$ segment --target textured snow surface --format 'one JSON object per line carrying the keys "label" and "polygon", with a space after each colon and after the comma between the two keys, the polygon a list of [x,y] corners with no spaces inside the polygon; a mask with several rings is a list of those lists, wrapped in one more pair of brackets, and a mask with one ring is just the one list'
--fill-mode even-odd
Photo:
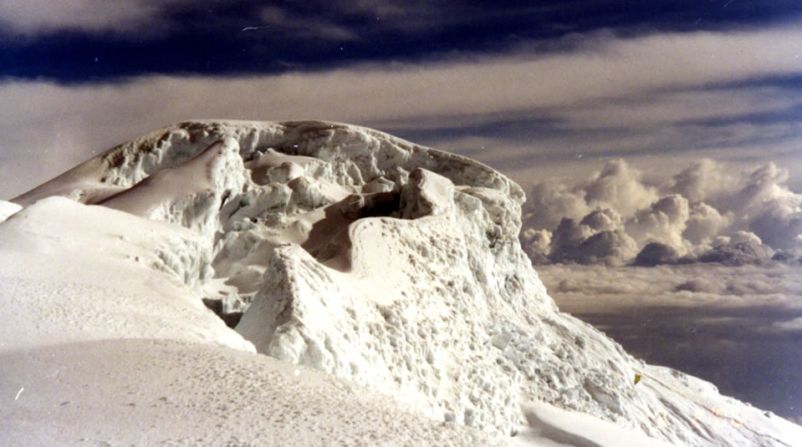
{"label": "textured snow surface", "polygon": [[[584,413],[656,439],[682,445],[792,445],[802,438],[802,428],[719,394],[713,385],[674,371],[648,366],[626,354],[621,347],[588,325],[558,311],[517,242],[524,195],[519,187],[501,174],[472,160],[419,146],[369,129],[330,123],[191,122],[179,124],[119,146],[14,200],[26,206],[53,194],[104,207],[68,206],[63,199],[50,199],[31,206],[2,225],[23,234],[25,212],[60,206],[54,213],[87,214],[86,222],[130,213],[166,224],[139,219],[136,225],[120,223],[121,237],[130,237],[133,251],[152,224],[171,228],[155,253],[136,255],[148,265],[174,275],[186,301],[198,305],[201,298],[214,305],[258,351],[279,359],[318,369],[351,382],[390,395],[434,418],[510,435],[525,424],[580,445],[606,445],[586,438],[562,438],[565,428],[554,422],[554,413],[523,411],[531,402]],[[192,322],[212,332],[196,334],[199,339],[247,349],[242,340],[212,331],[223,323]],[[29,238],[31,245],[47,237],[43,234]],[[633,384],[636,373],[644,379]]]}
{"label": "textured snow surface", "polygon": [[197,291],[185,284],[194,282],[186,271],[200,269],[202,252],[196,236],[183,228],[149,220],[101,207],[86,206],[61,197],[54,197],[42,200],[18,213],[0,225],[0,301],[4,305],[0,325],[0,352],[67,343],[115,338],[161,338],[217,344],[253,352],[253,345],[228,329],[222,321],[205,308]]}
{"label": "textured snow surface", "polygon": [[243,446],[405,445],[503,445],[502,441],[484,433],[434,421],[400,408],[390,399],[370,393],[320,372],[287,364],[270,358],[217,347],[166,340],[107,340],[63,345],[24,352],[0,354],[0,394],[3,398],[0,412],[3,428],[0,432],[0,446],[98,445]]}

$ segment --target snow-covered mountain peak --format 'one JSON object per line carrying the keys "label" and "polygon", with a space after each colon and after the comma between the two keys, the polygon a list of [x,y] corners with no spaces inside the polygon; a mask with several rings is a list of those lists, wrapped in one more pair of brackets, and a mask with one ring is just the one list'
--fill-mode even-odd
{"label": "snow-covered mountain peak", "polygon": [[396,398],[432,417],[503,434],[515,433],[525,424],[553,416],[534,409],[543,403],[594,416],[663,441],[685,445],[791,445],[802,436],[802,428],[719,394],[713,385],[668,369],[650,366],[632,357],[602,333],[557,309],[518,243],[523,192],[519,186],[495,170],[467,158],[419,146],[371,129],[327,122],[267,122],[197,121],[178,124],[121,145],[14,200],[24,206],[54,194],[182,227],[194,236],[191,253],[168,253],[174,273],[259,352],[289,362],[309,366]]}

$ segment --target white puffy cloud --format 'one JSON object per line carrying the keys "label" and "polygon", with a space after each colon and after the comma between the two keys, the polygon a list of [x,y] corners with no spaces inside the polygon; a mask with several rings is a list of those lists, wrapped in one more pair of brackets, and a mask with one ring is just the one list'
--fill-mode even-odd
{"label": "white puffy cloud", "polygon": [[595,231],[612,231],[624,228],[623,227],[623,220],[620,214],[614,210],[609,208],[605,208],[601,209],[596,209],[585,216],[580,223],[589,227]]}
{"label": "white puffy cloud", "polygon": [[613,265],[621,264],[636,254],[637,250],[637,245],[633,239],[621,229],[621,218],[616,212],[610,209],[606,209],[591,212],[579,223],[569,218],[564,218],[553,232],[548,257],[549,262],[564,263],[573,262],[583,264],[590,264],[601,263]]}
{"label": "white puffy cloud", "polygon": [[554,232],[547,259],[539,255],[533,258],[535,262],[563,262],[619,264],[630,262],[640,265],[655,265],[665,263],[713,262],[731,265],[762,263],[773,259],[794,263],[802,252],[802,195],[791,191],[787,185],[790,176],[771,162],[746,172],[726,170],[716,162],[705,160],[696,162],[660,186],[650,185],[643,180],[639,172],[620,159],[610,162],[588,180],[571,185],[535,185],[524,221],[524,227]]}
{"label": "white puffy cloud", "polygon": [[608,162],[583,188],[585,200],[591,208],[601,207],[612,208],[624,217],[630,217],[637,211],[651,204],[658,197],[653,187],[643,184],[640,172],[629,167],[622,158]]}
{"label": "white puffy cloud", "polygon": [[686,228],[690,213],[688,200],[679,194],[673,194],[661,198],[653,203],[648,207],[637,212],[633,218],[627,225],[627,230],[635,240],[643,242],[660,242],[671,247],[679,253],[684,255],[687,250],[683,234]]}
{"label": "white puffy cloud", "polygon": [[743,231],[738,231],[730,237],[724,236],[720,236],[714,240],[712,248],[702,254],[697,258],[701,262],[713,262],[725,265],[735,265],[756,264],[768,261],[774,253],[771,248],[763,244],[762,240],[754,233]]}
{"label": "white puffy cloud", "polygon": [[685,197],[692,203],[698,203],[705,200],[718,205],[722,195],[732,191],[738,186],[735,178],[727,173],[722,165],[710,159],[704,158],[693,162],[690,166],[680,172],[673,177],[667,189]]}
{"label": "white puffy cloud", "polygon": [[521,237],[522,244],[524,249],[532,259],[533,262],[540,264],[548,262],[548,255],[550,250],[552,235],[549,230],[529,228],[522,232]]}
{"label": "white puffy cloud", "polygon": [[604,230],[596,233],[582,242],[576,249],[576,260],[582,264],[604,263],[613,265],[622,263],[622,261],[629,259],[637,252],[637,246],[634,240],[626,233],[620,230]]}
{"label": "white puffy cloud", "polygon": [[[715,208],[703,202],[697,202],[692,207],[682,236],[695,246],[701,245],[705,246],[709,244],[712,239],[717,236],[730,225],[733,218],[733,213],[726,213],[723,215]],[[694,196],[697,201],[699,200],[699,196]]]}
{"label": "white puffy cloud", "polygon": [[592,210],[584,199],[583,193],[571,190],[563,183],[542,182],[536,184],[527,195],[528,205],[527,212],[524,218],[532,227],[553,229],[565,218],[579,220]]}
{"label": "white puffy cloud", "polygon": [[[527,211],[524,216],[525,226],[552,232],[551,245],[548,251],[548,261],[553,262],[564,262],[621,264],[637,255],[638,245],[632,236],[637,234],[642,240],[654,234],[664,235],[663,227],[650,231],[649,226],[659,226],[661,219],[667,221],[662,224],[679,225],[674,222],[682,219],[673,215],[681,211],[669,209],[668,198],[657,202],[657,190],[643,182],[639,171],[632,168],[623,160],[617,159],[609,162],[598,172],[585,182],[570,186],[561,184],[541,183],[535,185],[528,197]],[[544,262],[541,251],[530,251],[532,246],[523,235],[524,244],[535,262]],[[625,222],[633,219],[638,231],[625,229]],[[655,207],[654,215],[648,214],[646,207]]]}
{"label": "white puffy cloud", "polygon": [[741,218],[750,230],[772,247],[782,249],[792,249],[800,246],[802,230],[802,195],[794,193],[785,186],[789,178],[788,171],[777,167],[774,163],[769,163],[752,172],[746,184],[733,199],[733,211],[745,217]]}

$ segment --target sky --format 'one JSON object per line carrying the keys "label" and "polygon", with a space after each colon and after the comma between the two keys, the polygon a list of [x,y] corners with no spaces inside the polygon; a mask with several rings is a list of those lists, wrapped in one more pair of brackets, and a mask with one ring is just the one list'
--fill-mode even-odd
{"label": "sky", "polygon": [[797,155],[802,134],[799,119],[802,107],[802,4],[789,0],[616,1],[466,2],[363,0],[344,2],[167,1],[133,0],[112,3],[101,0],[1,0],[0,5],[0,103],[7,105],[0,110],[0,197],[12,197],[113,145],[172,122],[195,118],[286,119],[324,119],[372,126],[422,144],[467,154],[502,170],[527,187],[545,176],[566,180],[588,175],[610,159],[622,157],[651,176],[662,174],[658,166],[682,166],[702,156],[745,167],[771,159],[792,172],[790,187],[800,189],[802,162]]}
{"label": "sky", "polygon": [[[761,378],[737,372],[750,368],[734,337],[745,324],[769,328],[751,331],[751,351],[767,356],[761,362],[781,367],[789,352],[799,352],[800,312],[786,311],[800,294],[795,282],[770,279],[800,275],[794,266],[768,267],[764,265],[778,250],[802,251],[802,2],[795,0],[708,0],[420,1],[380,0],[275,2],[186,0],[0,0],[0,198],[10,199],[114,145],[181,120],[219,118],[261,120],[320,119],[370,126],[419,143],[471,156],[506,173],[523,186],[529,198],[525,245],[530,255],[542,257],[544,278],[559,303],[629,341],[626,346],[649,358],[681,366],[736,391],[745,378],[757,385]],[[755,385],[756,402],[802,421],[802,410],[788,402],[802,399],[802,376],[777,373],[777,380],[792,383],[774,395]],[[654,337],[674,337],[690,325],[706,328],[706,364],[687,355],[691,348],[651,353]],[[598,302],[626,301],[629,305],[619,312],[603,313],[576,306],[603,296],[627,280],[631,286]],[[662,266],[627,270],[647,244],[661,244],[640,261]],[[670,314],[656,333],[637,323],[640,314],[655,318]],[[741,265],[726,274],[701,262],[712,257]],[[779,339],[774,355],[757,343]],[[582,290],[563,286],[565,278],[574,278]],[[774,287],[755,293],[755,281]],[[637,304],[645,294],[660,301]],[[682,339],[691,346],[695,340],[685,331]],[[581,269],[560,263],[592,264]]]}

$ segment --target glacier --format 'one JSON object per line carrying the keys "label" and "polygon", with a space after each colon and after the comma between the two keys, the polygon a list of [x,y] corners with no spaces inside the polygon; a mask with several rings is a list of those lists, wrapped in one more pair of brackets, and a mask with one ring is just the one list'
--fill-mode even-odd
{"label": "glacier", "polygon": [[[9,218],[0,225],[0,252],[39,257],[50,234],[63,234],[58,250],[71,254],[51,259],[52,271],[71,270],[94,288],[135,281],[137,272],[159,272],[159,281],[151,278],[146,303],[142,291],[118,299],[151,312],[103,308],[102,291],[89,291],[98,299],[78,302],[65,311],[71,325],[47,313],[48,300],[34,299],[38,290],[20,282],[10,255],[0,256],[0,268],[24,293],[3,294],[18,315],[46,315],[51,325],[9,324],[1,338],[26,340],[11,348],[43,349],[57,342],[98,342],[111,338],[167,339],[185,343],[211,343],[241,352],[259,352],[282,362],[316,370],[392,399],[426,417],[517,441],[547,437],[576,445],[616,445],[583,437],[575,431],[592,426],[617,427],[638,438],[638,444],[791,446],[802,440],[802,428],[772,414],[719,394],[714,385],[680,372],[643,363],[592,326],[558,310],[520,246],[521,208],[526,198],[521,188],[501,173],[468,158],[417,145],[371,129],[331,122],[252,122],[215,120],[182,122],[118,146],[0,207]],[[122,259],[118,275],[97,280],[86,276],[105,255]],[[593,423],[565,424],[592,417]],[[95,242],[99,234],[114,242]],[[120,321],[108,325],[105,314]]]}

